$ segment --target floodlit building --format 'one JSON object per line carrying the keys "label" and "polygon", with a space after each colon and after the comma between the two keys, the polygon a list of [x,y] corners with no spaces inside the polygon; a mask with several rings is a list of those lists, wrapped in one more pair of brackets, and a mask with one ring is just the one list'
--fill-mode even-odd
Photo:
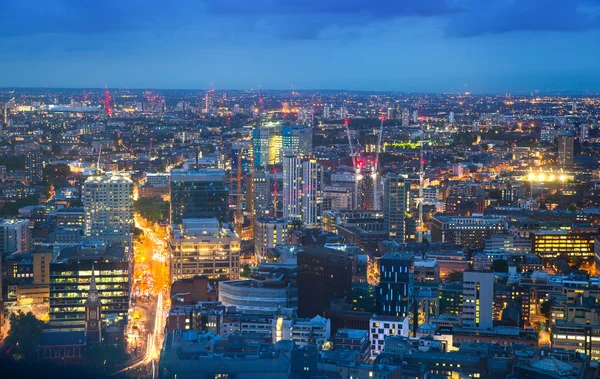
{"label": "floodlit building", "polygon": [[204,275],[213,280],[223,280],[238,279],[240,270],[240,236],[228,229],[220,227],[218,219],[183,219],[180,225],[174,227],[170,240],[171,258],[171,282],[182,279],[191,278],[197,275]]}

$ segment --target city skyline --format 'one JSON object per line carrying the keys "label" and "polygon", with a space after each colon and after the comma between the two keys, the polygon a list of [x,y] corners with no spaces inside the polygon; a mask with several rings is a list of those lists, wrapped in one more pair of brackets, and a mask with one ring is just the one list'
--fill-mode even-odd
{"label": "city skyline", "polygon": [[325,3],[306,0],[289,4],[275,1],[262,1],[255,4],[233,1],[221,2],[207,1],[178,3],[178,7],[167,8],[157,1],[120,3],[111,1],[78,3],[70,0],[56,0],[41,4],[11,1],[5,3],[0,30],[5,58],[0,67],[4,74],[0,86],[102,88],[105,84],[112,88],[151,88],[174,89],[214,88],[317,89],[416,92],[528,93],[538,90],[542,92],[600,92],[600,74],[594,64],[600,53],[592,48],[598,39],[598,3],[591,0],[562,1],[407,1],[397,4],[386,1],[358,2],[329,1]]}

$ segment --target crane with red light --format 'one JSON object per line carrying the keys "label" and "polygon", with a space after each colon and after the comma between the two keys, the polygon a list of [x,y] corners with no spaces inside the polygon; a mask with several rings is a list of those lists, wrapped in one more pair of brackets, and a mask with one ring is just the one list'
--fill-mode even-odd
{"label": "crane with red light", "polygon": [[105,113],[109,116],[111,116],[113,113],[113,109],[111,103],[113,101],[108,88],[106,84],[105,87],[105,98],[103,101],[103,103],[105,107]]}
{"label": "crane with red light", "polygon": [[[385,117],[381,117],[381,120],[377,144],[373,152],[373,156],[368,157],[361,152],[359,137],[356,138],[357,142],[353,143],[348,120],[344,120],[349,144],[349,152],[353,162],[355,187],[354,196],[354,208],[378,210],[380,206],[380,199],[379,156],[381,151],[381,147]],[[362,200],[359,207],[359,198]],[[365,183],[368,179],[371,183]],[[372,195],[372,199],[369,199],[370,195]]]}

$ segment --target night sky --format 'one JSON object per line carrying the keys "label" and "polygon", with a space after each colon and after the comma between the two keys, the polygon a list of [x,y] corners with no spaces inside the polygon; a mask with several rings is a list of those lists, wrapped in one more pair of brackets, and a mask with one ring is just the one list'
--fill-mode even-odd
{"label": "night sky", "polygon": [[261,87],[265,89],[337,89],[430,92],[517,93],[567,91],[600,91],[600,0],[247,0],[0,0],[0,87],[91,87],[178,89],[240,89]]}

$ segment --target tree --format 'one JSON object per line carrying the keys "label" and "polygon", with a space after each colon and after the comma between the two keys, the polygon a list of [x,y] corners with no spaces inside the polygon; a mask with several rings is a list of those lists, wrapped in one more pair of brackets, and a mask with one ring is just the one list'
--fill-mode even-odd
{"label": "tree", "polygon": [[497,272],[508,273],[508,268],[509,268],[507,260],[501,259],[497,259],[493,261],[491,268],[493,272]]}
{"label": "tree", "polygon": [[134,202],[134,210],[140,214],[144,218],[151,222],[159,222],[163,220],[169,211],[169,203],[159,198],[140,198]]}
{"label": "tree", "polygon": [[33,313],[29,312],[26,314],[20,312],[17,314],[12,314],[10,317],[10,331],[6,339],[5,346],[7,352],[10,352],[14,358],[18,360],[23,358],[27,359],[33,357],[37,350],[40,343],[44,324],[42,321],[37,319]]}
{"label": "tree", "polygon": [[462,281],[463,277],[463,272],[461,271],[455,271],[457,270],[450,272],[447,277],[447,282],[453,282]]}
{"label": "tree", "polygon": [[551,300],[547,300],[542,303],[540,308],[542,315],[548,319],[550,318],[551,304],[552,306]]}

